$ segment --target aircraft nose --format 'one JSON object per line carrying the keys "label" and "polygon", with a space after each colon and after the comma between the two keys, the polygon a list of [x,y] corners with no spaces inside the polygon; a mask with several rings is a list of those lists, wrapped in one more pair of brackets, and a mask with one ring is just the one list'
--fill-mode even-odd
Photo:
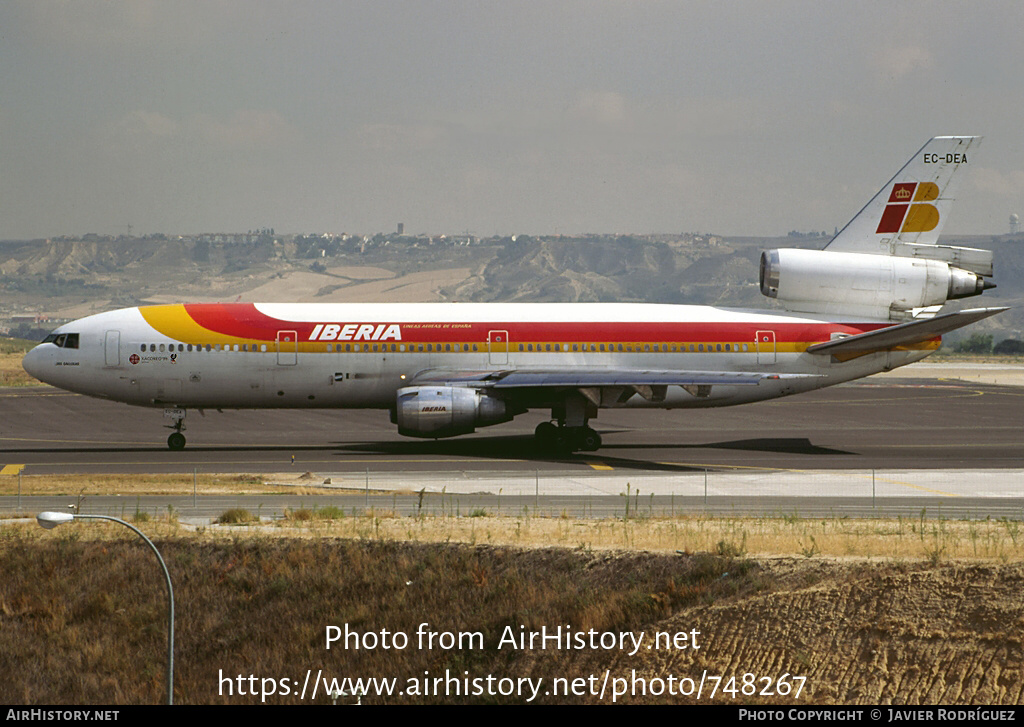
{"label": "aircraft nose", "polygon": [[40,350],[41,346],[36,346],[27,353],[23,358],[22,365],[25,371],[33,377],[41,381],[43,380],[42,376],[44,369],[43,362],[44,354]]}

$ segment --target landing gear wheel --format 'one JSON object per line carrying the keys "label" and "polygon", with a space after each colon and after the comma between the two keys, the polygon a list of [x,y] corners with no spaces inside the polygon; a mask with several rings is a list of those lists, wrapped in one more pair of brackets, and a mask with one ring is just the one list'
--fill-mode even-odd
{"label": "landing gear wheel", "polygon": [[186,444],[186,439],[184,435],[179,432],[173,432],[168,438],[167,443],[170,450],[175,451],[180,451],[184,449]]}
{"label": "landing gear wheel", "polygon": [[601,447],[602,441],[600,435],[594,430],[589,427],[582,427],[576,439],[579,449],[585,451],[596,451]]}
{"label": "landing gear wheel", "polygon": [[600,435],[589,426],[575,427],[557,426],[551,422],[543,422],[535,428],[535,437],[538,445],[557,452],[570,453],[576,451],[595,451],[601,447],[602,441]]}
{"label": "landing gear wheel", "polygon": [[535,438],[538,442],[543,444],[550,443],[557,435],[558,431],[558,427],[551,422],[542,422],[535,428]]}

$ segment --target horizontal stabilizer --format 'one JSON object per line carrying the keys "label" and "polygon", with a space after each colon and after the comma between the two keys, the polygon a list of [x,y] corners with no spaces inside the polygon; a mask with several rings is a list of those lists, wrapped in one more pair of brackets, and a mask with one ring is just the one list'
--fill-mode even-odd
{"label": "horizontal stabilizer", "polygon": [[913,321],[813,345],[807,348],[808,353],[837,355],[870,353],[928,341],[949,332],[1009,309],[1007,307],[971,309]]}

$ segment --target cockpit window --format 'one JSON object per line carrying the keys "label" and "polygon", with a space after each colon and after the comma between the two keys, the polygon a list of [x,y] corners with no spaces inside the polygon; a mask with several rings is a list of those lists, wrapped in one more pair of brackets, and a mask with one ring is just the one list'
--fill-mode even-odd
{"label": "cockpit window", "polygon": [[44,339],[43,343],[54,343],[57,347],[75,349],[79,349],[79,344],[80,334],[76,333],[69,333],[61,334],[51,333]]}

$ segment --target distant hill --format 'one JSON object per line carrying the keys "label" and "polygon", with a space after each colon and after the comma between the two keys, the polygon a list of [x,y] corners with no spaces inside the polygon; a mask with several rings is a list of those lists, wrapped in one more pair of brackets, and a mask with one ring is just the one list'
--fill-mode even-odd
{"label": "distant hill", "polygon": [[[594,236],[420,238],[388,236],[336,238],[324,241],[317,237],[262,235],[238,241],[181,238],[0,241],[0,319],[31,312],[70,317],[157,300],[250,300],[247,294],[274,291],[275,300],[312,300],[604,301],[626,301],[701,304],[770,309],[775,305],[760,294],[757,283],[759,252],[772,247],[823,247],[825,237],[729,238],[707,235]],[[992,249],[995,253],[997,289],[961,302],[959,307],[1007,305],[1014,309],[972,327],[970,331],[992,333],[996,340],[1024,337],[1024,236],[943,238],[946,244]]]}

